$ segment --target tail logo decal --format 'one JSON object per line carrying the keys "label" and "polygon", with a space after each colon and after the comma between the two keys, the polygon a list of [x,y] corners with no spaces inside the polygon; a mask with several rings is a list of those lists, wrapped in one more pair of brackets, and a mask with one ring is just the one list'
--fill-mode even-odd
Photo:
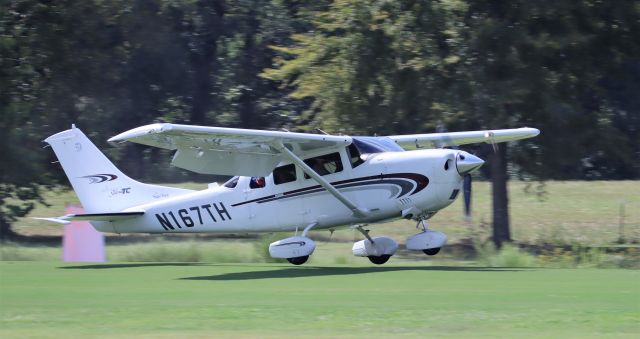
{"label": "tail logo decal", "polygon": [[117,175],[111,174],[96,174],[92,175],[89,175],[81,177],[89,179],[89,184],[93,184],[100,183],[107,181],[111,181],[117,179]]}

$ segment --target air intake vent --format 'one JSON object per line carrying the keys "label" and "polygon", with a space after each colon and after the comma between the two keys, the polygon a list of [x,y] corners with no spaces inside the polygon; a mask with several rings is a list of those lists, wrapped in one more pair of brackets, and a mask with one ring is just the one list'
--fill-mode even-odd
{"label": "air intake vent", "polygon": [[449,200],[455,200],[459,192],[459,189],[454,189],[451,194],[449,198]]}

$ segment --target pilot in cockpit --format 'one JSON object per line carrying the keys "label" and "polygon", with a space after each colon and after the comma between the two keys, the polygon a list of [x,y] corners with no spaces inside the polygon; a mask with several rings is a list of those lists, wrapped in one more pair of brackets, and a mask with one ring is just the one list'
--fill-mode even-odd
{"label": "pilot in cockpit", "polygon": [[265,187],[265,178],[263,177],[251,177],[250,184],[250,188],[261,188]]}

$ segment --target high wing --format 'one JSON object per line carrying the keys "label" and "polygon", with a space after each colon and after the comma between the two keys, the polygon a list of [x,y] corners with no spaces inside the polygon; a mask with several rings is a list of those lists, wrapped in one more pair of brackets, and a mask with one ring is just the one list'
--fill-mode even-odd
{"label": "high wing", "polygon": [[394,135],[388,137],[406,149],[425,148],[435,148],[457,146],[482,142],[491,144],[496,143],[511,141],[529,138],[537,136],[540,132],[537,128],[518,128],[516,129],[486,130],[482,131],[472,131],[444,133],[416,134],[410,135]]}
{"label": "high wing", "polygon": [[215,127],[210,127],[161,123],[139,127],[125,132],[111,138],[110,142],[129,141],[176,151],[172,163],[175,166],[199,173],[208,174],[257,176],[264,176],[270,173],[283,159],[283,153],[277,149],[278,145],[282,144],[298,156],[324,149],[334,149],[339,146],[345,146],[351,144],[351,137],[346,136],[321,135],[298,133]]}
{"label": "high wing", "polygon": [[[278,145],[282,144],[299,158],[308,153],[350,145],[353,139],[349,136],[321,135],[300,133],[186,125],[163,123],[157,123],[143,126],[124,132],[108,140],[112,142],[121,142],[128,141],[176,151],[172,163],[175,166],[199,173],[208,174],[256,176],[264,176],[271,172],[285,157]],[[406,149],[450,147],[483,142],[491,144],[528,138],[538,135],[540,130],[533,128],[510,129],[406,135],[385,136]]]}
{"label": "high wing", "polygon": [[[267,176],[281,161],[286,159],[297,165],[358,217],[367,217],[369,211],[357,205],[339,191],[324,178],[307,165],[302,159],[306,154],[332,150],[352,144],[352,138],[348,136],[320,135],[299,133],[199,126],[159,123],[139,127],[125,132],[111,138],[109,142],[118,142],[129,141],[176,151],[172,165],[203,174],[220,174],[250,176]],[[384,143],[389,139],[405,148],[440,147],[482,142],[494,143],[521,139],[535,136],[540,132],[532,128],[521,129],[463,132],[390,136],[380,137],[378,141]]]}

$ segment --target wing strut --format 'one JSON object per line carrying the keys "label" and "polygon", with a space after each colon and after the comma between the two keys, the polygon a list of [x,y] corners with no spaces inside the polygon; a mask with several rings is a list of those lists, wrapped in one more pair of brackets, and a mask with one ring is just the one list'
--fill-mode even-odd
{"label": "wing strut", "polygon": [[276,140],[275,143],[276,149],[294,163],[303,169],[303,171],[317,182],[344,205],[352,211],[354,216],[362,218],[366,217],[368,213],[368,210],[358,207],[344,195],[337,190],[337,189],[305,163],[289,149],[285,147],[281,140]]}

